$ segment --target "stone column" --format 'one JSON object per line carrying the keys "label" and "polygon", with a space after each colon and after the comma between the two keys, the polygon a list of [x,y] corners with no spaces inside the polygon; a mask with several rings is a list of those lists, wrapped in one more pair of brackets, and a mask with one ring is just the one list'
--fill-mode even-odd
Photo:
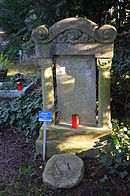
{"label": "stone column", "polygon": [[97,63],[99,71],[99,77],[98,94],[98,102],[99,106],[98,113],[98,123],[99,127],[106,128],[111,128],[111,118],[110,101],[110,72],[112,60],[111,58],[98,58],[97,61]]}
{"label": "stone column", "polygon": [[39,63],[41,67],[41,76],[42,86],[42,90],[43,106],[43,111],[52,111],[53,113],[54,109],[54,99],[53,84],[53,80],[52,65],[53,63],[51,58],[44,58],[39,60]]}

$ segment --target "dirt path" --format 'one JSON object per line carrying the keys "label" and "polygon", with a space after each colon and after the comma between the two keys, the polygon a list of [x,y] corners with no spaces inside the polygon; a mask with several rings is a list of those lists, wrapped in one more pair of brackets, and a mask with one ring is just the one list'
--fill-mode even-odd
{"label": "dirt path", "polygon": [[17,130],[13,129],[6,129],[2,131],[0,131],[0,183],[3,182],[13,180],[15,180],[19,170],[20,165],[21,165],[29,161],[29,159],[32,160],[33,158],[35,148],[34,145],[34,141],[32,144],[32,141],[27,142],[24,136],[21,135],[23,134],[16,134]]}

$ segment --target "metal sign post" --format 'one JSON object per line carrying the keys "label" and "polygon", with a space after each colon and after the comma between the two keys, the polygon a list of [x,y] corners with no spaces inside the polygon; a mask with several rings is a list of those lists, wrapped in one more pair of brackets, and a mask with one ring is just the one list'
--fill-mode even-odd
{"label": "metal sign post", "polygon": [[43,121],[44,122],[43,125],[43,160],[45,160],[46,148],[46,130],[47,122],[51,122],[52,120],[52,112],[47,112],[39,111],[39,121]]}
{"label": "metal sign post", "polygon": [[46,144],[45,146],[46,142],[46,125],[47,125],[46,121],[44,121],[43,126],[43,160],[45,160],[45,152]]}

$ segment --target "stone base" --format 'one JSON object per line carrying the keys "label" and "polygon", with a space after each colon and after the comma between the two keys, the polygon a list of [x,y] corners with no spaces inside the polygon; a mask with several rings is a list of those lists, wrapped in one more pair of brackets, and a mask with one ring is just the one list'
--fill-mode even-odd
{"label": "stone base", "polygon": [[[110,134],[111,133],[111,129],[106,129],[95,127],[82,126],[80,125],[78,129],[73,129],[71,125],[65,124],[61,124],[59,125],[49,125],[47,126],[46,147],[46,157],[50,157],[55,154],[64,153],[75,154],[79,153],[83,155],[84,156],[92,156],[96,157],[98,155],[99,149],[105,142],[107,138]],[[43,127],[41,127],[40,131],[40,135],[37,140],[36,143],[36,153],[38,154],[42,154],[43,144]]]}

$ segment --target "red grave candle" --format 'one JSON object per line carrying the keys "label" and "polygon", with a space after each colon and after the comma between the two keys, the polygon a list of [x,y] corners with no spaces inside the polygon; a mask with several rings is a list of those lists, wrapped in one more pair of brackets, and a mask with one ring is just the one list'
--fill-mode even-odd
{"label": "red grave candle", "polygon": [[74,128],[78,128],[79,122],[79,116],[77,114],[73,114],[72,117],[72,127]]}
{"label": "red grave candle", "polygon": [[19,82],[17,82],[17,90],[20,91],[22,90],[22,84]]}

